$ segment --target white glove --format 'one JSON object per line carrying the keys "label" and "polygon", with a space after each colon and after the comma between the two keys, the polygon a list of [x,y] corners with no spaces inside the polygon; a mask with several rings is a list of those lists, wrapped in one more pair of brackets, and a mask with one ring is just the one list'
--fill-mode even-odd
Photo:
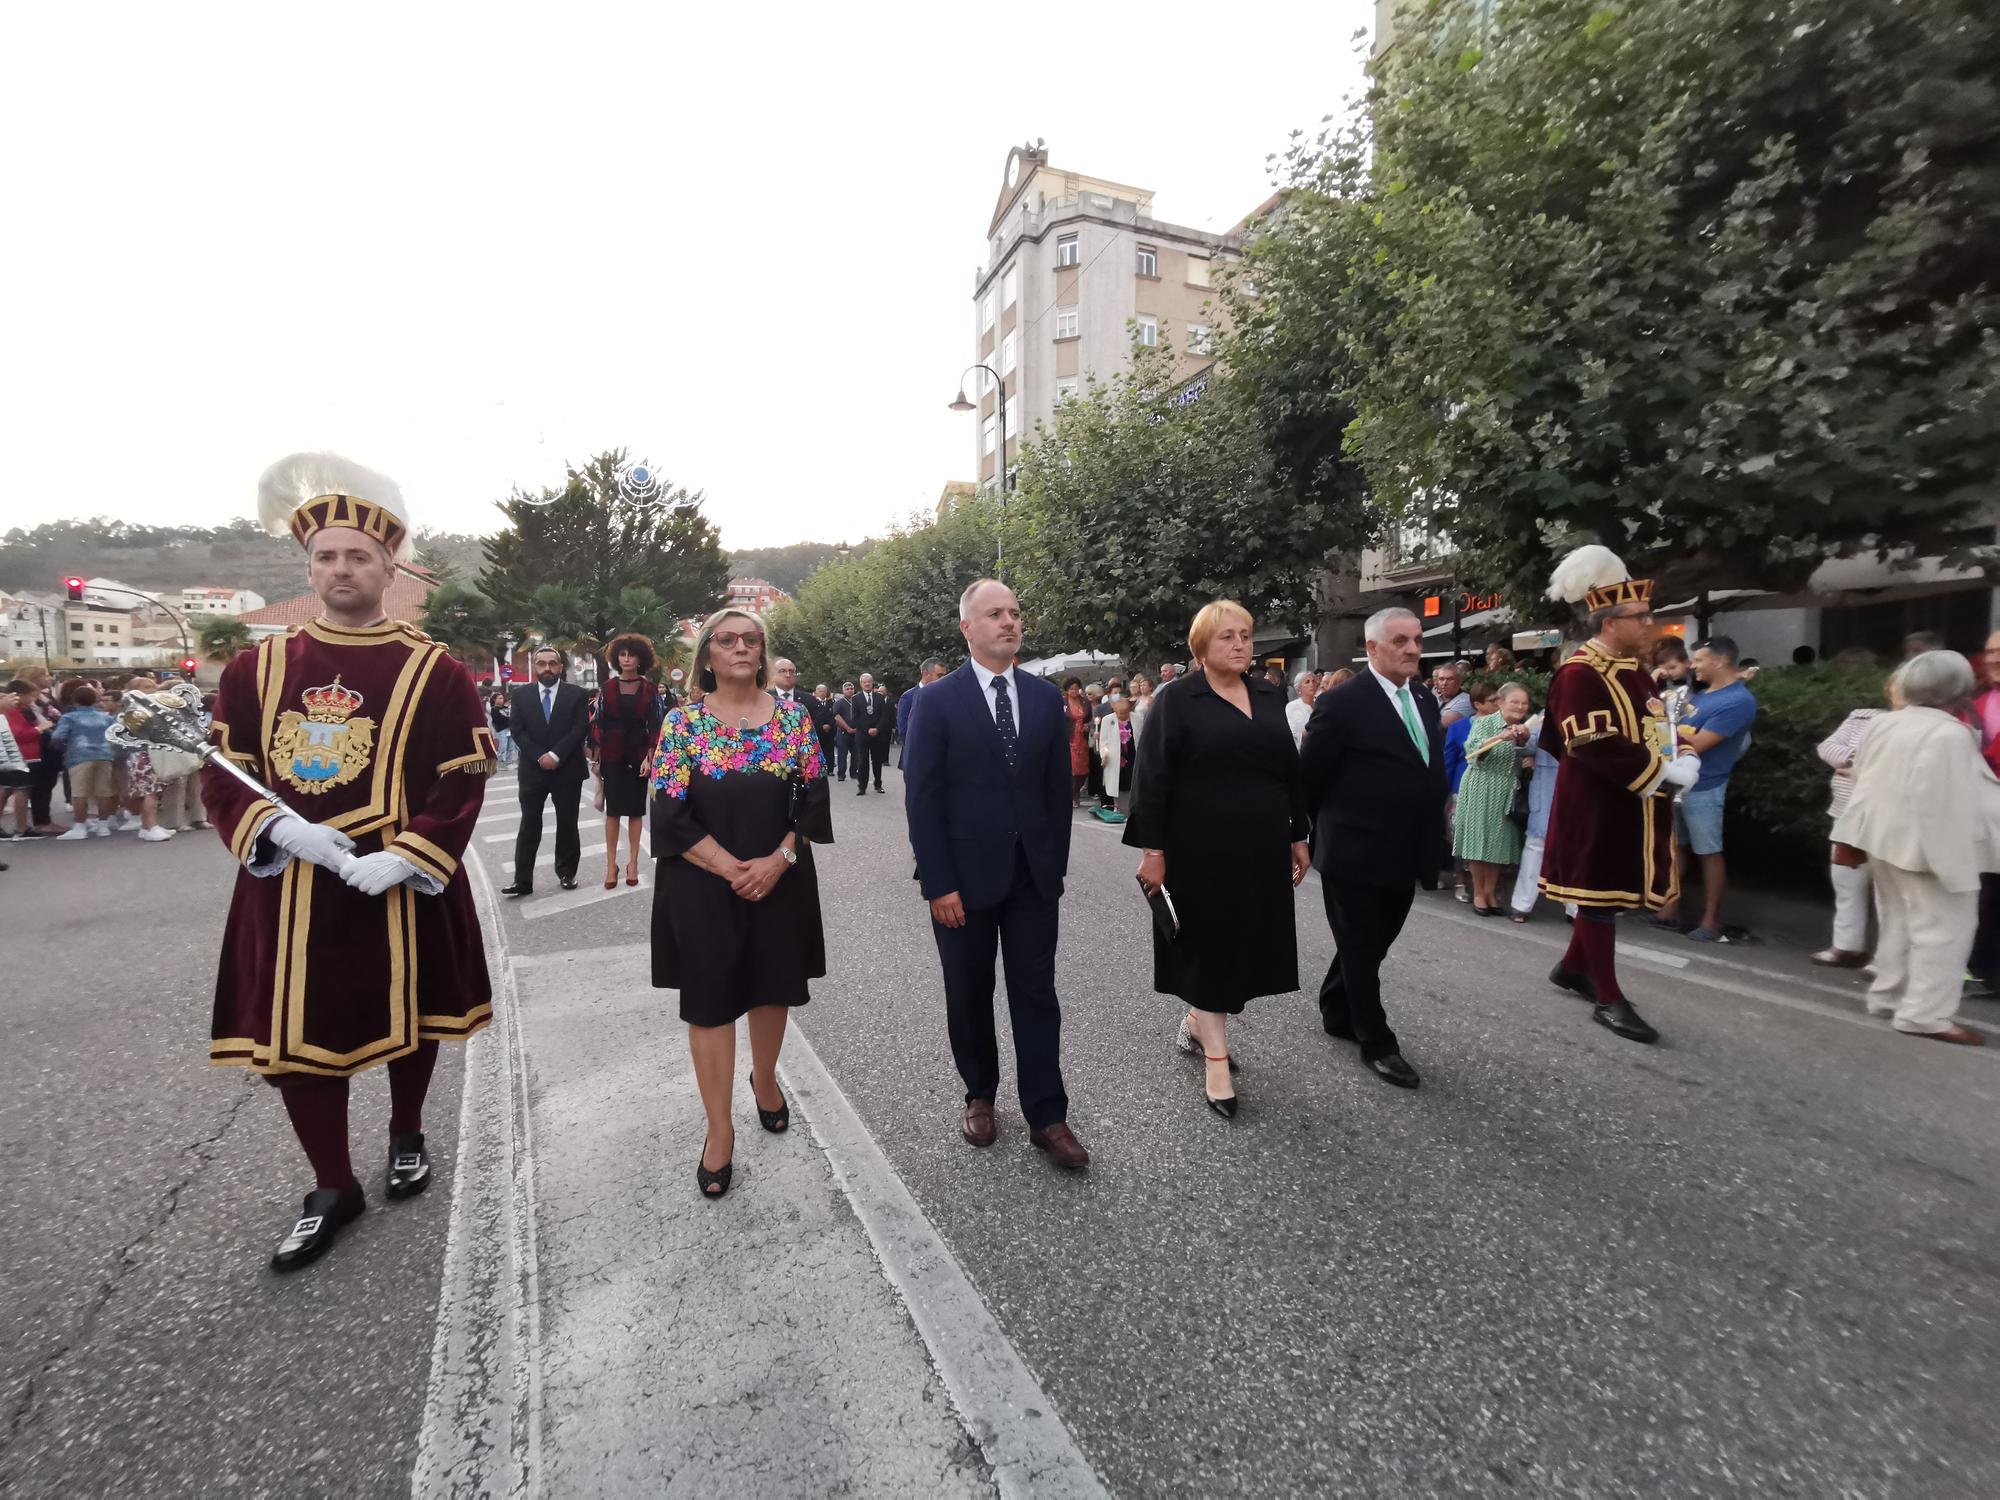
{"label": "white glove", "polygon": [[294,857],[338,873],[351,858],[353,840],[338,830],[309,821],[299,816],[282,815],[269,821],[261,831],[261,837]]}
{"label": "white glove", "polygon": [[341,875],[345,882],[365,895],[377,896],[419,874],[415,866],[394,852],[383,851],[351,860]]}
{"label": "white glove", "polygon": [[1701,764],[1699,755],[1692,752],[1682,752],[1669,762],[1662,773],[1661,783],[1684,788],[1692,788],[1700,778]]}

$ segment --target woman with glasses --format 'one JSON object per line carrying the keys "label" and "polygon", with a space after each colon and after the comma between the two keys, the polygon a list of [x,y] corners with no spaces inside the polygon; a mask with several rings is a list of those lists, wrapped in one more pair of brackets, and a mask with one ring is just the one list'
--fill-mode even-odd
{"label": "woman with glasses", "polygon": [[761,1126],[770,1134],[787,1131],[791,1116],[775,1074],[790,1007],[808,1003],[808,981],[826,973],[823,929],[810,842],[831,843],[829,790],[817,735],[803,705],[777,701],[765,689],[769,660],[765,633],[754,617],[731,611],[709,616],[694,644],[692,672],[702,700],[667,713],[652,765],[652,848],[658,863],[652,919],[653,983],[677,990],[708,1129],[695,1177],[703,1197],[720,1198],[731,1184],[735,1140],[732,1113],[736,1021],[748,1014],[752,1061],[749,1077]]}

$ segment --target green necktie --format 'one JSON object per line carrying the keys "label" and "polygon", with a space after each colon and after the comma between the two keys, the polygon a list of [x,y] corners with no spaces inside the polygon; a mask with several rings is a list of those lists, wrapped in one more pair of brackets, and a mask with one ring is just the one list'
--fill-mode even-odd
{"label": "green necktie", "polygon": [[1422,730],[1417,717],[1412,699],[1406,684],[1398,686],[1398,700],[1407,729],[1425,764],[1429,762],[1427,739]]}

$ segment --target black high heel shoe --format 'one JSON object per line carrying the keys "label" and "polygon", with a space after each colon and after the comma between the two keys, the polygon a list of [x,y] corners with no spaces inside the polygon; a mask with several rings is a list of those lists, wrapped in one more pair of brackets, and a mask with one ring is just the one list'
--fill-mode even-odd
{"label": "black high heel shoe", "polygon": [[[1210,1109],[1225,1118],[1235,1118],[1239,1098],[1233,1094],[1225,1098],[1217,1098],[1208,1093],[1204,1078],[1204,1099]],[[1205,1061],[1229,1061],[1229,1054],[1212,1056],[1203,1053]]]}
{"label": "black high heel shoe", "polygon": [[[768,1111],[757,1104],[756,1108],[761,1127],[768,1133],[785,1133],[789,1130],[790,1117],[789,1102],[785,1101],[778,1110]],[[748,1076],[753,1092],[753,1106],[756,1102],[754,1090],[754,1068]]]}
{"label": "black high heel shoe", "polygon": [[[1178,1050],[1187,1055],[1197,1057],[1204,1056],[1203,1047],[1199,1040],[1193,1036],[1188,1019],[1184,1012],[1175,1040],[1175,1044]],[[1240,1073],[1240,1067],[1232,1055],[1228,1066],[1232,1075]]]}
{"label": "black high heel shoe", "polygon": [[699,1190],[705,1199],[713,1200],[718,1199],[726,1194],[731,1184],[733,1173],[733,1159],[713,1172],[705,1167],[706,1140],[705,1138],[702,1156],[698,1158],[696,1175]]}

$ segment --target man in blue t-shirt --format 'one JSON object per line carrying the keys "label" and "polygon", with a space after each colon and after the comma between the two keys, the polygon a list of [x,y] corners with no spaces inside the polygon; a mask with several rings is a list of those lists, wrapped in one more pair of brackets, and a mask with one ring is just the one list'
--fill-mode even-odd
{"label": "man in blue t-shirt", "polygon": [[[1743,680],[1738,648],[1732,638],[1715,635],[1696,645],[1691,657],[1692,672],[1704,690],[1689,700],[1682,722],[1681,736],[1701,758],[1700,778],[1681,798],[1677,808],[1677,852],[1685,891],[1690,852],[1700,861],[1704,907],[1702,920],[1686,934],[1698,942],[1726,942],[1719,911],[1727,880],[1723,849],[1723,822],[1729,776],[1751,739],[1751,728],[1757,712],[1756,700]],[[1654,919],[1662,925],[1681,926],[1677,904]]]}

